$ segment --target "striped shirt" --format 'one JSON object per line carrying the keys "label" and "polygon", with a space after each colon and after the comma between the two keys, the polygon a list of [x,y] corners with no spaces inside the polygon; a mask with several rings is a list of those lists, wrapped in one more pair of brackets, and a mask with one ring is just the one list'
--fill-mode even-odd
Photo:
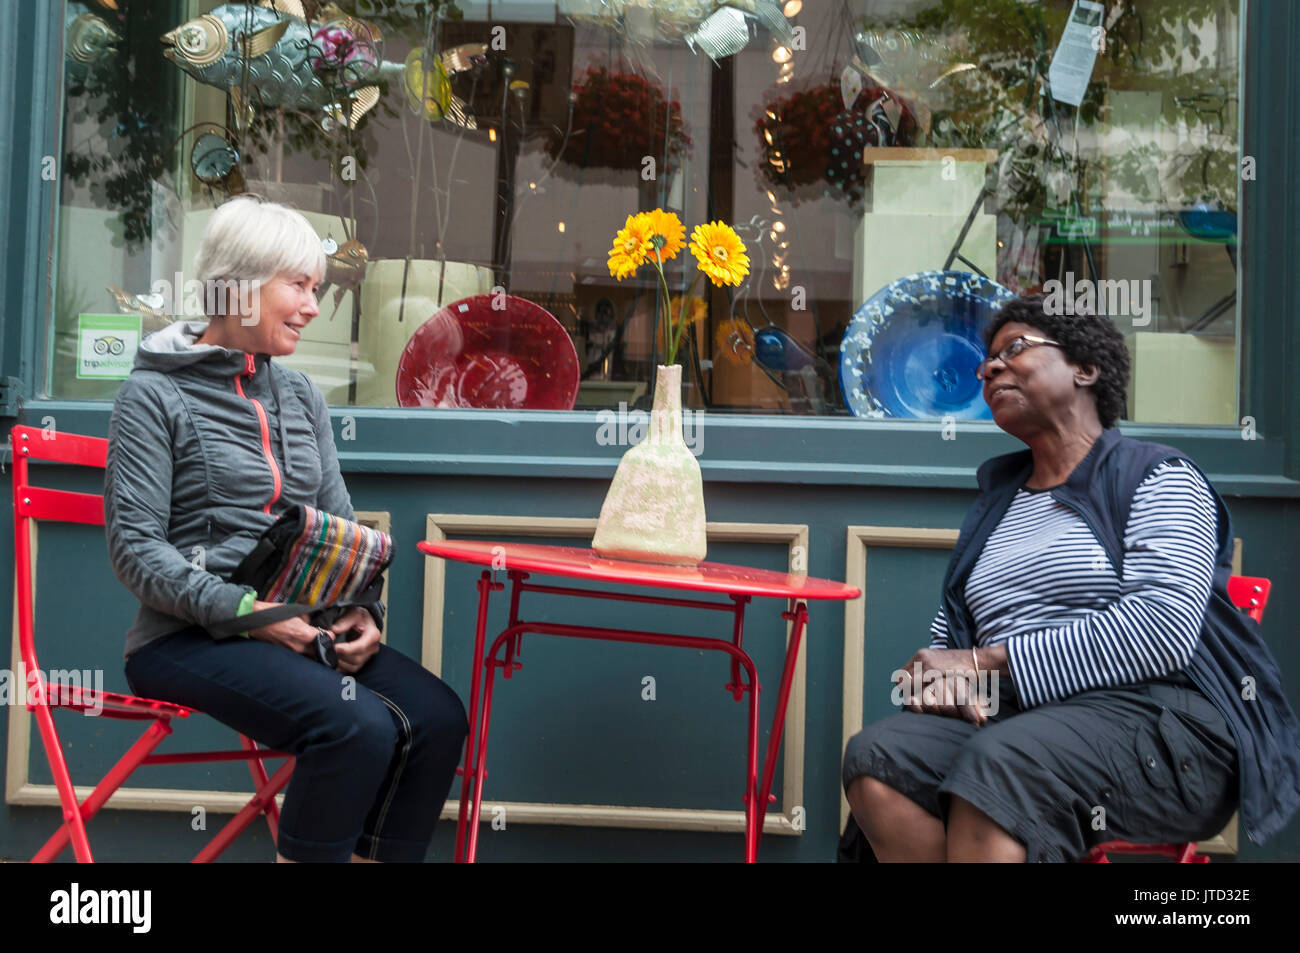
{"label": "striped shirt", "polygon": [[[1151,680],[1185,669],[1197,645],[1211,589],[1217,549],[1217,515],[1212,493],[1196,469],[1168,460],[1155,469],[1136,490],[1124,536],[1123,564],[1118,573],[1095,536],[1077,512],[1052,498],[1050,492],[1021,489],[988,540],[966,583],[965,596],[975,623],[976,641],[980,647],[1006,643],[1013,683],[1024,708],[1060,700],[1086,690]],[[931,648],[947,648],[948,627],[942,606],[931,627]]]}

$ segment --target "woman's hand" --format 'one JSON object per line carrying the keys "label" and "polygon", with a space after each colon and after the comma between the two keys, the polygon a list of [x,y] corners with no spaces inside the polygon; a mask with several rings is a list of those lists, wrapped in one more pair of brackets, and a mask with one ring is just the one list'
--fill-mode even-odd
{"label": "woman's hand", "polygon": [[380,632],[373,618],[367,610],[361,607],[353,607],[327,630],[337,635],[355,629],[357,634],[352,640],[345,642],[335,641],[335,652],[338,659],[338,671],[347,674],[354,673],[364,666],[377,652],[380,644]]}
{"label": "woman's hand", "polygon": [[[315,641],[319,630],[310,623],[306,614],[296,616],[264,626],[249,630],[248,635],[252,638],[283,646],[297,653],[315,656]],[[253,612],[276,607],[281,603],[254,601]]]}
{"label": "woman's hand", "polygon": [[979,727],[987,721],[987,700],[980,698],[979,693],[982,687],[976,679],[971,650],[959,649],[926,649],[919,650],[902,670],[902,694],[907,708],[913,712],[938,714],[948,717],[959,717]]}

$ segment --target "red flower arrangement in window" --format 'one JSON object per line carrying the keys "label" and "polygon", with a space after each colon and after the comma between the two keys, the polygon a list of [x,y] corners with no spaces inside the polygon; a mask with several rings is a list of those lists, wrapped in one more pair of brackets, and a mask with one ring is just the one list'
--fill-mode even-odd
{"label": "red flower arrangement in window", "polygon": [[755,132],[759,138],[762,158],[760,168],[763,177],[770,185],[789,187],[814,184],[824,180],[830,149],[830,131],[833,120],[843,109],[842,97],[837,85],[828,83],[793,93],[789,96],[773,98],[764,106],[755,126]]}
{"label": "red flower arrangement in window", "polygon": [[608,168],[618,170],[641,170],[644,156],[650,156],[672,168],[677,160],[688,154],[692,143],[677,99],[669,100],[657,85],[635,74],[609,71],[605,66],[594,66],[573,86],[574,102],[572,129],[566,141],[562,132],[554,129],[545,148],[550,157],[580,168]]}
{"label": "red flower arrangement in window", "polygon": [[909,110],[887,90],[867,80],[850,108],[845,108],[839,81],[826,81],[784,96],[774,96],[756,110],[755,132],[759,138],[760,156],[757,170],[764,186],[788,189],[796,199],[802,187],[829,186],[830,193],[856,203],[863,197],[864,175],[861,158],[863,146],[907,145],[915,138],[917,123]]}

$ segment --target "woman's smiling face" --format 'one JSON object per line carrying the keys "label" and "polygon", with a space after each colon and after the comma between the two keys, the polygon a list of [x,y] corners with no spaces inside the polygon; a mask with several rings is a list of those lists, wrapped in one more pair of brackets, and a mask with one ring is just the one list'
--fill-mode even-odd
{"label": "woman's smiling face", "polygon": [[[1079,396],[1079,368],[1068,361],[1058,346],[1034,346],[1025,350],[1009,362],[994,361],[983,384],[983,394],[999,427],[1014,436],[1022,436],[1067,416],[1070,407]],[[995,354],[1022,335],[1046,337],[1045,333],[1030,325],[1011,321],[999,329],[989,347],[989,354]],[[1085,376],[1095,380],[1095,374]]]}
{"label": "woman's smiling face", "polygon": [[274,357],[292,354],[301,338],[302,331],[319,313],[317,294],[321,277],[317,275],[283,273],[261,284],[256,290],[251,318],[241,318],[239,323],[250,322],[244,330],[248,335],[246,350],[251,353],[263,353]]}

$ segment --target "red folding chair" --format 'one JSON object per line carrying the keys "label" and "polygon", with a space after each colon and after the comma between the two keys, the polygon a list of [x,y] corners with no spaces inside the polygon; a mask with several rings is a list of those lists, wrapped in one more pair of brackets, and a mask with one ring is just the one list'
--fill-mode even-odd
{"label": "red folding chair", "polygon": [[[1181,844],[1139,844],[1120,841],[1112,841],[1094,847],[1083,862],[1090,863],[1109,863],[1107,854],[1114,853],[1160,855],[1171,857],[1178,863],[1208,863],[1210,859],[1207,855],[1197,853],[1197,842]],[[1231,576],[1228,583],[1228,596],[1235,606],[1250,615],[1257,623],[1261,623],[1271,589],[1270,579],[1259,577]]]}
{"label": "red folding chair", "polygon": [[[35,862],[53,862],[71,840],[77,862],[93,862],[84,826],[139,766],[246,760],[257,792],[196,856],[193,862],[211,862],[260,814],[265,814],[273,842],[277,836],[279,814],[275,798],[290,780],[294,762],[290,755],[261,748],[250,738],[240,735],[242,750],[152,755],[152,751],[172,732],[171,719],[187,717],[196,710],[168,702],[79,687],[50,685],[36,658],[34,631],[34,581],[32,559],[32,520],[49,520],[99,526],[105,524],[103,496],[34,486],[28,484],[28,460],[35,459],[104,469],[106,463],[107,439],[49,431],[21,424],[11,429],[14,465],[15,565],[20,652],[27,672],[29,707],[35,717],[62,807],[64,823],[31,860]],[[78,803],[52,713],[56,709],[99,711],[102,717],[149,723],[147,729],[84,800]],[[263,760],[269,758],[289,759],[269,778]]]}

